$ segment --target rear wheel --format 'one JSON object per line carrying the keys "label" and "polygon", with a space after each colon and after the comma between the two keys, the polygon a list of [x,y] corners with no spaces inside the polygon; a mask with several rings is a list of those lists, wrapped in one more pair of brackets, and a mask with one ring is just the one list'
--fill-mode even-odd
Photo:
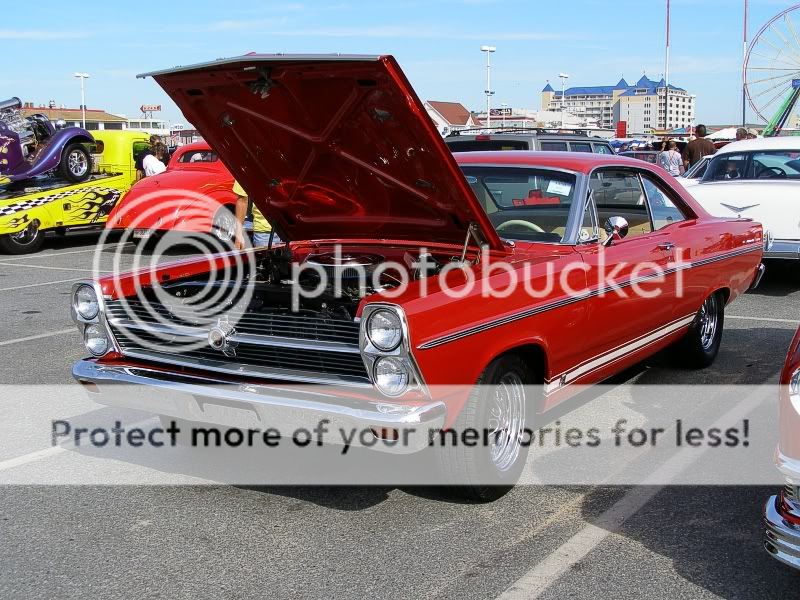
{"label": "rear wheel", "polygon": [[697,314],[687,334],[675,347],[675,355],[680,363],[689,368],[701,369],[710,366],[715,360],[721,345],[724,321],[724,310],[725,300],[722,292],[717,291],[706,298]]}
{"label": "rear wheel", "polygon": [[91,157],[87,149],[81,143],[74,143],[67,146],[62,153],[62,157],[59,166],[59,171],[60,175],[69,181],[75,183],[82,182],[88,180],[91,175]]}
{"label": "rear wheel", "polygon": [[[452,435],[443,435],[444,443],[434,449],[437,457],[440,476],[458,495],[480,501],[491,501],[501,497],[515,485],[523,470],[528,453],[526,427],[532,420],[536,403],[534,398],[530,397],[533,384],[541,383],[539,376],[533,377],[528,366],[518,355],[507,355],[494,360],[482,374],[453,426]],[[463,442],[462,435],[475,430],[480,433],[478,445],[470,446]]]}
{"label": "rear wheel", "polygon": [[33,220],[26,228],[19,232],[0,236],[0,249],[7,253],[17,255],[30,253],[38,251],[44,243],[44,234],[40,228],[40,224],[38,220]]}

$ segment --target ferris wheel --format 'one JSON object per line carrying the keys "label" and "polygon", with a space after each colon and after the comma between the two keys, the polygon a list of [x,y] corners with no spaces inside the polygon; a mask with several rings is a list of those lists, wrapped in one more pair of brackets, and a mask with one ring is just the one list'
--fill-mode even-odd
{"label": "ferris wheel", "polygon": [[753,39],[746,55],[744,66],[744,79],[745,91],[750,106],[757,116],[772,126],[774,122],[778,129],[787,121],[800,95],[800,4],[795,4],[775,16],[760,29]]}

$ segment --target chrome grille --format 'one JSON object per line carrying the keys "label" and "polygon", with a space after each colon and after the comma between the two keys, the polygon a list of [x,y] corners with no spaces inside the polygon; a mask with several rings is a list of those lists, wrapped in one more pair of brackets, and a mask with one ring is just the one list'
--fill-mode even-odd
{"label": "chrome grille", "polygon": [[109,326],[124,355],[145,360],[233,374],[279,380],[367,385],[369,380],[358,346],[359,325],[355,322],[279,312],[228,314],[228,318],[235,326],[235,355],[227,355],[204,344],[197,345],[197,341],[205,338],[215,322],[197,320],[186,307],[130,302],[110,301],[105,304]]}

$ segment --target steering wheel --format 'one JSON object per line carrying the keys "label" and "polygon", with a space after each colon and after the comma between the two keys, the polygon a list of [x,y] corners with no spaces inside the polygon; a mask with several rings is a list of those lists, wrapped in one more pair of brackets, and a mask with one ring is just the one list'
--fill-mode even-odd
{"label": "steering wheel", "polygon": [[545,233],[545,230],[533,223],[529,221],[518,219],[514,219],[502,223],[495,228],[499,232],[504,230],[510,227],[519,226],[530,230],[539,233]]}
{"label": "steering wheel", "polygon": [[[766,167],[759,172],[757,178],[783,178],[787,178],[787,173],[779,167],[772,166],[774,167]],[[774,174],[768,175],[764,177],[763,174],[772,172]]]}

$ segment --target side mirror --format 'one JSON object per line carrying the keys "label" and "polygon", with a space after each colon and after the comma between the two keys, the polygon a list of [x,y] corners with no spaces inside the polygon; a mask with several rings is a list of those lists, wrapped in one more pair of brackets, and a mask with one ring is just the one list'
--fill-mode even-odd
{"label": "side mirror", "polygon": [[608,235],[607,239],[603,243],[604,246],[610,246],[615,242],[623,239],[628,235],[629,225],[625,218],[616,216],[607,219],[604,225],[604,229]]}

